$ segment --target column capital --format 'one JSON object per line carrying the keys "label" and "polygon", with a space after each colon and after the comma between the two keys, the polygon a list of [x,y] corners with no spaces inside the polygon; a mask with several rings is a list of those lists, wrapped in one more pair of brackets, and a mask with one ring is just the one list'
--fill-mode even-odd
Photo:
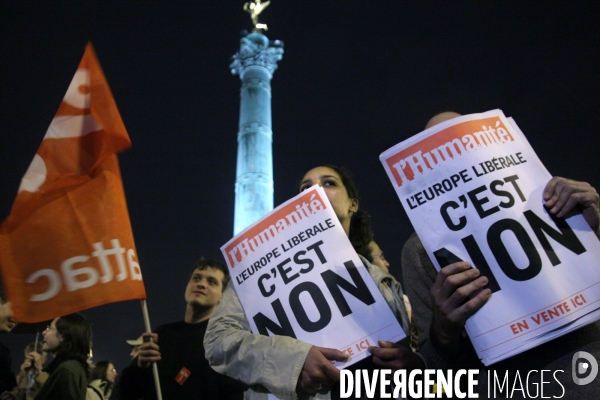
{"label": "column capital", "polygon": [[233,61],[230,65],[231,72],[242,77],[245,69],[252,66],[264,67],[271,75],[277,67],[277,61],[282,60],[283,50],[283,42],[278,40],[273,41],[269,41],[265,35],[257,32],[251,33],[247,33],[240,39],[240,50],[232,57]]}

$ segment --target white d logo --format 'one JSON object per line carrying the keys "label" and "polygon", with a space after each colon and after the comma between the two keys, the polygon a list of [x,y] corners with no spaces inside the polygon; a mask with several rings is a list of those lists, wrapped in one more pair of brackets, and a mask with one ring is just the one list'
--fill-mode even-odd
{"label": "white d logo", "polygon": [[[579,351],[574,354],[572,360],[572,377],[575,384],[580,385],[586,385],[592,382],[596,377],[598,373],[598,364],[595,358],[591,354],[584,351]],[[579,378],[579,376],[584,374],[588,371],[590,371],[588,376],[585,378]],[[582,359],[587,360],[583,362],[578,363],[577,362]]]}

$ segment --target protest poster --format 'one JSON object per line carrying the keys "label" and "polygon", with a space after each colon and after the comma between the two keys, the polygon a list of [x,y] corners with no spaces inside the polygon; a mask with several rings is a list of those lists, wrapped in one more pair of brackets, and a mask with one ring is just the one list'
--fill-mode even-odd
{"label": "protest poster", "polygon": [[31,163],[22,180],[10,214],[0,225],[0,267],[5,288],[16,319],[21,322],[38,322],[112,302],[146,298],[145,290],[130,223],[120,171],[116,154],[130,147],[131,143],[107,82],[90,42],[64,97]]}
{"label": "protest poster", "polygon": [[401,202],[436,269],[460,260],[469,261],[488,278],[492,295],[487,304],[466,322],[466,330],[482,362],[489,365],[562,335],[600,318],[600,242],[580,213],[573,213],[564,219],[551,216],[543,206],[542,192],[551,176],[513,120],[505,117],[500,109],[484,113],[461,116],[432,127],[381,153],[380,159]]}
{"label": "protest poster", "polygon": [[341,368],[354,364],[368,356],[367,348],[381,340],[396,342],[406,337],[405,333],[361,260],[354,250],[335,214],[324,190],[317,184],[284,203],[225,244],[221,249],[230,271],[231,279],[253,333],[267,335],[286,335],[317,346],[339,349],[350,356],[349,361],[333,363],[336,367]]}

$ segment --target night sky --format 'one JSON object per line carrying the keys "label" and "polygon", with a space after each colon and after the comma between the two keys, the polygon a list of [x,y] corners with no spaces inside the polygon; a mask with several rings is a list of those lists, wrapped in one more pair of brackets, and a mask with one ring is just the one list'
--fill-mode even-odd
{"label": "night sky", "polygon": [[[429,118],[440,111],[452,110],[465,114],[500,108],[515,120],[550,173],[586,181],[599,188],[600,82],[597,69],[600,64],[600,1],[510,1],[274,0],[259,18],[268,25],[267,37],[284,41],[285,51],[272,80],[272,111],[275,205],[292,197],[305,170],[327,163],[349,166],[361,191],[361,206],[372,215],[375,237],[392,265],[392,272],[400,279],[401,247],[413,230],[379,160],[379,153],[421,131]],[[240,80],[228,70],[232,55],[238,51],[241,30],[253,28],[248,14],[243,11],[244,0],[183,1],[3,1],[0,6],[0,219],[7,217],[20,182],[64,96],[89,40],[93,44],[134,146],[119,157],[137,251],[147,291],[152,327],[183,318],[185,307],[183,293],[193,264],[202,255],[223,260],[219,248],[232,237]],[[135,339],[144,330],[140,301],[128,301],[84,311],[94,326],[94,360],[111,359],[120,371],[129,361],[126,339]],[[1,341],[12,348],[15,369],[20,365],[24,345],[36,338],[34,334],[2,335]]]}

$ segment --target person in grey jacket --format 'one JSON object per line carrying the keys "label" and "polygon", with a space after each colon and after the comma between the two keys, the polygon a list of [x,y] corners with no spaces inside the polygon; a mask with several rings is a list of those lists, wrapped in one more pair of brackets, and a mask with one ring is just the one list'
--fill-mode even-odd
{"label": "person in grey jacket", "polygon": [[[251,333],[249,324],[233,287],[229,284],[223,294],[223,299],[210,320],[204,340],[206,355],[213,369],[250,385],[250,389],[244,393],[246,399],[267,399],[271,393],[281,399],[313,398],[326,399],[331,398],[331,391],[337,391],[340,371],[332,365],[331,360],[346,360],[346,355],[337,349],[316,347],[310,344],[290,337],[275,335],[270,337]],[[360,227],[353,226],[353,219],[358,210],[358,192],[348,173],[338,167],[329,166],[315,168],[306,173],[300,185],[300,191],[317,183],[323,187],[343,228],[355,247],[368,244],[373,237],[367,237],[363,243],[358,239]],[[373,363],[379,367],[396,369],[401,368],[411,369],[424,367],[422,359],[407,346],[399,343],[380,342],[378,347],[369,347]],[[407,335],[409,324],[404,304],[402,288],[389,274],[373,266],[362,256],[361,258]]]}

